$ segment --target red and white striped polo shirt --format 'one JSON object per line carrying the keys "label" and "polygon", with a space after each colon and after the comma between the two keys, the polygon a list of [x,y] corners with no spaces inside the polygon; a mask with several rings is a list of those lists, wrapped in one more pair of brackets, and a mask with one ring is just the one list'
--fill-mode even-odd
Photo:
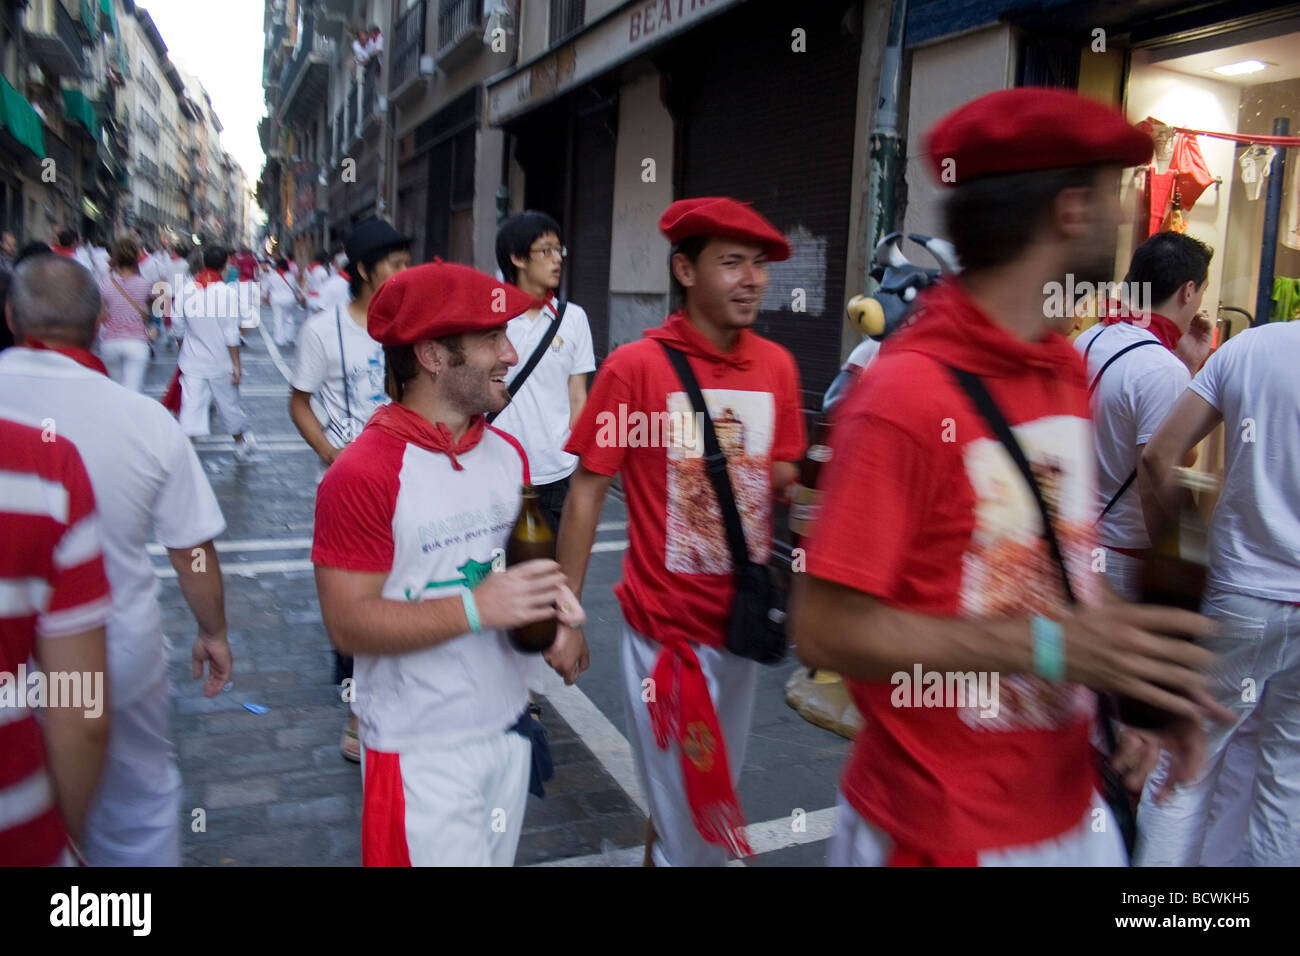
{"label": "red and white striped polo shirt", "polygon": [[44,741],[34,710],[26,706],[26,687],[16,685],[19,668],[33,656],[37,637],[56,638],[81,633],[104,625],[112,609],[109,588],[102,561],[92,486],[74,444],[47,431],[0,418],[0,830],[0,865],[45,865],[57,862],[66,839],[47,774]]}
{"label": "red and white striped polo shirt", "polygon": [[[381,597],[398,601],[418,601],[457,596],[478,584],[504,549],[521,506],[521,486],[527,479],[527,458],[515,438],[488,426],[474,446],[457,454],[458,469],[449,455],[433,448],[437,443],[434,425],[396,402],[377,409],[361,434],[326,471],[317,495],[312,561],[318,565],[386,576]],[[355,702],[361,740],[369,751],[399,752],[417,746],[442,746],[511,728],[527,705],[528,681],[539,657],[517,653],[501,630],[472,633],[415,652],[383,655],[359,654],[354,656]]]}

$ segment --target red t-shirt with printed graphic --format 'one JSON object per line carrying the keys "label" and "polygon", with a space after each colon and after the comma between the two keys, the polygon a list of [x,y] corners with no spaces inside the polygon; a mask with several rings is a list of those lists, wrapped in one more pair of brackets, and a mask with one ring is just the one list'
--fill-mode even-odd
{"label": "red t-shirt with printed graphic", "polygon": [[689,399],[659,342],[687,352],[723,449],[752,560],[765,563],[771,547],[772,463],[797,461],[803,455],[805,440],[797,365],[784,347],[743,329],[732,351],[721,353],[678,312],[639,341],[619,347],[603,363],[565,450],[579,456],[585,469],[604,475],[622,474],[628,510],[628,549],[616,593],[629,626],[660,643],[683,640],[711,646],[721,646],[733,593],[733,565],[715,493],[703,466],[703,440]]}
{"label": "red t-shirt with printed graphic", "polygon": [[[919,321],[888,343],[837,412],[831,438],[836,455],[823,473],[823,508],[808,550],[807,573],[872,595],[890,606],[929,615],[958,618],[1020,617],[1061,612],[1065,602],[1058,569],[1050,556],[1036,503],[1018,468],[944,366],[964,367],[981,377],[1025,451],[1053,514],[1077,599],[1095,604],[1099,585],[1092,572],[1095,466],[1084,365],[1067,341],[1054,333],[1036,344],[1016,339],[981,313],[956,285],[941,285],[927,294]],[[1050,839],[1080,824],[1095,787],[1089,736],[1095,696],[1081,685],[1050,683],[1031,674],[1002,674],[993,703],[920,707],[907,682],[847,682],[865,721],[842,777],[844,795],[855,810],[903,846],[934,856],[950,856]]]}

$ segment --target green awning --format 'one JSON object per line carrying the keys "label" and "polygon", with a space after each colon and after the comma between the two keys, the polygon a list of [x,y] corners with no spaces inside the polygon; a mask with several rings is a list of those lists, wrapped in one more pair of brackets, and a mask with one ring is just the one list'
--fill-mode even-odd
{"label": "green awning", "polygon": [[7,129],[14,138],[40,158],[45,158],[44,129],[42,121],[31,105],[4,77],[0,74],[0,125]]}
{"label": "green awning", "polygon": [[100,0],[100,11],[108,18],[109,28],[114,35],[118,35],[118,26],[114,6],[112,0]]}
{"label": "green awning", "polygon": [[99,140],[100,124],[94,104],[79,90],[74,88],[66,88],[62,89],[66,117],[82,124],[95,140]]}

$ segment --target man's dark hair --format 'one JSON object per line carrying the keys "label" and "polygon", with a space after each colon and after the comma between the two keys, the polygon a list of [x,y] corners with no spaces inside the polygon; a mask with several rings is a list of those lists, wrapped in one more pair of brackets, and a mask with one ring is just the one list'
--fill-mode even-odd
{"label": "man's dark hair", "polygon": [[559,225],[550,215],[540,211],[529,210],[507,218],[500,226],[496,240],[496,258],[505,281],[514,284],[517,279],[517,268],[511,260],[511,255],[527,259],[532,245],[539,237],[552,232],[562,243],[563,239]]}
{"label": "man's dark hair", "polygon": [[375,265],[393,253],[399,251],[409,249],[411,243],[405,241],[380,247],[367,253],[360,261],[366,272],[366,276],[362,277],[355,264],[350,259],[347,264],[347,270],[349,274],[349,290],[352,298],[356,299],[360,297],[363,285],[372,278]]}
{"label": "man's dark hair", "polygon": [[973,272],[999,267],[1013,261],[1026,250],[1047,218],[1058,194],[1066,189],[1095,186],[1101,166],[1083,166],[982,177],[953,186],[943,204],[943,215],[946,234],[956,249],[964,271]]}
{"label": "man's dark hair", "polygon": [[218,245],[212,245],[203,250],[203,263],[205,268],[217,271],[222,270],[225,266],[228,259],[228,254],[225,248]]}
{"label": "man's dark hair", "polygon": [[313,257],[314,263],[327,267],[330,261],[330,255],[324,248],[320,248],[315,253]]}
{"label": "man's dark hair", "polygon": [[279,271],[288,271],[288,261],[282,257],[277,257],[272,264],[274,268]]}
{"label": "man's dark hair", "polygon": [[182,258],[186,258],[190,255],[191,247],[185,243],[177,242],[172,248],[173,253],[177,256]]}
{"label": "man's dark hair", "polygon": [[1194,281],[1198,290],[1207,282],[1209,265],[1213,256],[1213,248],[1188,235],[1172,232],[1160,232],[1143,242],[1134,252],[1128,272],[1123,281],[1127,287],[1136,282],[1140,286],[1149,283],[1151,301],[1144,303],[1148,307],[1164,302],[1188,281]]}
{"label": "man's dark hair", "polygon": [[[400,401],[408,383],[416,377],[420,370],[419,360],[415,357],[413,343],[399,346],[383,346],[386,366],[385,391],[393,401]],[[462,334],[456,334],[435,339],[448,349],[451,354],[449,365],[453,367],[464,365],[466,361]]]}
{"label": "man's dark hair", "polygon": [[56,238],[59,245],[67,247],[73,246],[77,243],[78,236],[77,232],[71,229],[62,229],[57,234]]}
{"label": "man's dark hair", "polygon": [[671,249],[669,259],[669,273],[674,300],[679,305],[684,304],[686,289],[681,285],[672,269],[672,257],[681,252],[692,264],[697,263],[702,252],[711,237],[704,235],[698,235],[685,238],[679,242]]}

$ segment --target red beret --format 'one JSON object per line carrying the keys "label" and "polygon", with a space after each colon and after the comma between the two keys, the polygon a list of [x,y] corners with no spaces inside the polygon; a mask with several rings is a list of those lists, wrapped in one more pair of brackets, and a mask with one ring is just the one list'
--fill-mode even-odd
{"label": "red beret", "polygon": [[1091,165],[1108,164],[1127,167],[1146,163],[1154,152],[1151,137],[1127,122],[1119,112],[1090,98],[1056,88],[1024,87],[993,92],[967,103],[942,118],[926,133],[924,149],[936,178],[941,185],[953,185],[986,176]]}
{"label": "red beret", "polygon": [[694,236],[713,236],[734,239],[761,246],[768,260],[781,261],[790,258],[790,246],[780,231],[748,204],[724,197],[702,197],[675,201],[669,206],[659,219],[659,227],[664,236],[673,244]]}
{"label": "red beret", "polygon": [[486,330],[505,325],[508,320],[542,304],[514,286],[500,282],[470,267],[437,261],[403,270],[384,281],[374,295],[367,309],[368,333],[377,341],[386,346],[402,345],[464,332]]}

